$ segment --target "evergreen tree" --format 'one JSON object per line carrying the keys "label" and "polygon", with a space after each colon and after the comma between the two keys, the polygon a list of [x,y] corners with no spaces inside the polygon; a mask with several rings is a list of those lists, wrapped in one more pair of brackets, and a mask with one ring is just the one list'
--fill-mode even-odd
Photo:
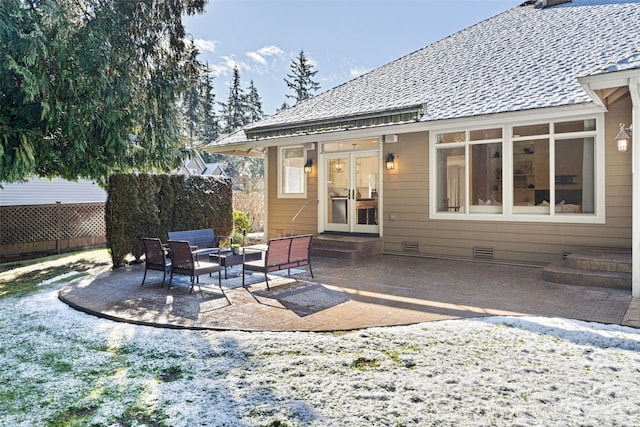
{"label": "evergreen tree", "polygon": [[278,108],[276,112],[279,112],[284,110],[288,108],[289,108],[289,106],[286,102],[285,100],[279,108]]}
{"label": "evergreen tree", "polygon": [[[211,77],[208,66],[196,62],[198,68],[193,71],[198,77],[192,80],[184,94],[182,104],[184,112],[184,117],[186,136],[189,143],[189,148],[192,148],[204,145],[216,139],[219,133],[218,119],[215,110],[215,96],[213,84],[213,77]],[[191,53],[194,58],[199,54],[193,42],[191,42]]]}
{"label": "evergreen tree", "polygon": [[207,73],[203,76],[202,83],[202,102],[203,110],[201,128],[201,137],[203,142],[208,143],[213,141],[218,137],[220,129],[219,126],[219,120],[215,110],[216,105],[214,88],[213,83],[213,77],[209,74],[207,65]]}
{"label": "evergreen tree", "polygon": [[246,112],[245,123],[246,124],[255,122],[264,118],[264,114],[262,108],[262,103],[256,87],[255,86],[253,80],[251,80],[245,97]]}
{"label": "evergreen tree", "polygon": [[230,88],[229,96],[226,104],[222,104],[225,123],[223,130],[224,133],[230,133],[242,127],[245,123],[245,113],[246,109],[245,100],[245,96],[240,84],[240,76],[238,67],[236,65],[233,69],[233,76]]}
{"label": "evergreen tree", "polygon": [[111,173],[175,167],[186,134],[179,105],[183,94],[197,74],[198,65],[184,41],[183,16],[202,13],[206,0],[146,0],[132,1],[110,0],[1,0],[0,5],[0,43],[2,54],[0,61],[0,181],[9,182],[26,179],[33,175],[71,179],[90,178],[105,183]]}
{"label": "evergreen tree", "polygon": [[[188,142],[190,147],[198,145],[200,140],[199,129],[203,114],[201,90],[201,76],[205,74],[202,66],[198,66],[193,72],[197,77],[187,83],[187,87],[183,95],[182,105],[184,112],[184,118]],[[192,40],[189,46],[189,55],[191,59],[196,59],[198,52]]]}
{"label": "evergreen tree", "polygon": [[297,58],[290,63],[291,74],[287,74],[288,79],[284,79],[289,89],[293,91],[294,95],[286,95],[287,98],[294,99],[295,101],[294,105],[313,96],[312,93],[320,89],[320,84],[313,80],[318,71],[312,71],[313,66],[306,57],[303,50],[301,50]]}

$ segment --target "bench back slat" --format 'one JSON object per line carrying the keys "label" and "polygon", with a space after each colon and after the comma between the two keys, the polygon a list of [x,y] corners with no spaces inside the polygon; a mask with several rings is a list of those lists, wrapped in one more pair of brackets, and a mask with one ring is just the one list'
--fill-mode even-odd
{"label": "bench back slat", "polygon": [[266,253],[265,260],[265,265],[268,266],[280,265],[285,264],[289,262],[289,254],[291,242],[291,239],[287,238],[278,238],[269,240],[268,249]]}
{"label": "bench back slat", "polygon": [[312,235],[304,235],[300,236],[291,238],[291,243],[289,259],[290,262],[297,262],[308,261],[310,254],[310,250]]}
{"label": "bench back slat", "polygon": [[196,230],[172,231],[168,233],[169,240],[179,240],[188,241],[191,246],[202,248],[213,248],[217,247],[215,236],[213,229],[200,229]]}

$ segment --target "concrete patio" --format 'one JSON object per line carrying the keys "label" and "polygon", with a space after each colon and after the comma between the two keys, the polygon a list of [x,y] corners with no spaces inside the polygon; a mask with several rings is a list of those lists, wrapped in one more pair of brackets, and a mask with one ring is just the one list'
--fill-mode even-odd
{"label": "concrete patio", "polygon": [[161,287],[162,272],[150,271],[144,286],[140,286],[144,270],[143,264],[103,272],[67,286],[59,292],[59,297],[71,306],[88,313],[114,320],[162,327],[225,330],[268,331],[327,331],[350,330],[369,327],[399,325],[438,320],[498,315],[560,317],[603,323],[640,327],[640,303],[626,290],[557,284],[544,281],[539,267],[391,255],[381,255],[356,261],[319,257],[313,259],[314,280],[306,269],[293,271],[291,276],[270,274],[271,291],[267,291],[262,273],[248,276],[248,288],[241,287],[240,266],[229,269],[229,279],[222,279],[223,293],[217,285],[217,277],[200,276],[201,285],[191,293],[188,276],[175,276],[171,288]]}

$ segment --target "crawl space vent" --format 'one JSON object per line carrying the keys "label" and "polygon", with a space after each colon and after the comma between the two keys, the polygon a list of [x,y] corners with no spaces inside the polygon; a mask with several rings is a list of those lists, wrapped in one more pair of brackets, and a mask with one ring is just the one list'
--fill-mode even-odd
{"label": "crawl space vent", "polygon": [[494,257],[494,249],[490,247],[473,247],[473,258],[493,259]]}
{"label": "crawl space vent", "polygon": [[402,244],[402,252],[418,253],[420,252],[419,247],[419,242],[411,242],[403,241]]}

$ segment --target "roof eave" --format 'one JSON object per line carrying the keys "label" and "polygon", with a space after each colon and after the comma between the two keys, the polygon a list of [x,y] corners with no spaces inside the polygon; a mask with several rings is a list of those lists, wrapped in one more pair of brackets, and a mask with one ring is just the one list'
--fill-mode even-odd
{"label": "roof eave", "polygon": [[597,105],[607,111],[607,101],[601,95],[601,91],[605,89],[618,88],[624,88],[628,87],[632,79],[640,77],[640,68],[636,68],[627,70],[605,73],[592,74],[587,76],[579,77],[578,81],[590,97]]}
{"label": "roof eave", "polygon": [[253,143],[229,143],[231,144],[219,145],[208,145],[203,147],[202,150],[210,153],[240,156],[246,157],[261,158],[265,157],[265,148]]}
{"label": "roof eave", "polygon": [[408,113],[417,115],[415,121],[419,121],[424,114],[424,103],[417,105],[411,105],[398,108],[386,109],[379,110],[342,116],[334,116],[316,120],[301,120],[284,124],[268,125],[264,126],[246,127],[245,131],[247,138],[253,140],[250,135],[255,135],[260,133],[292,130],[290,136],[294,136],[300,134],[300,132],[294,132],[293,129],[304,127],[314,127],[326,125],[329,131],[333,131],[343,129],[343,127],[339,126],[339,122],[359,120],[368,120],[392,115]]}

